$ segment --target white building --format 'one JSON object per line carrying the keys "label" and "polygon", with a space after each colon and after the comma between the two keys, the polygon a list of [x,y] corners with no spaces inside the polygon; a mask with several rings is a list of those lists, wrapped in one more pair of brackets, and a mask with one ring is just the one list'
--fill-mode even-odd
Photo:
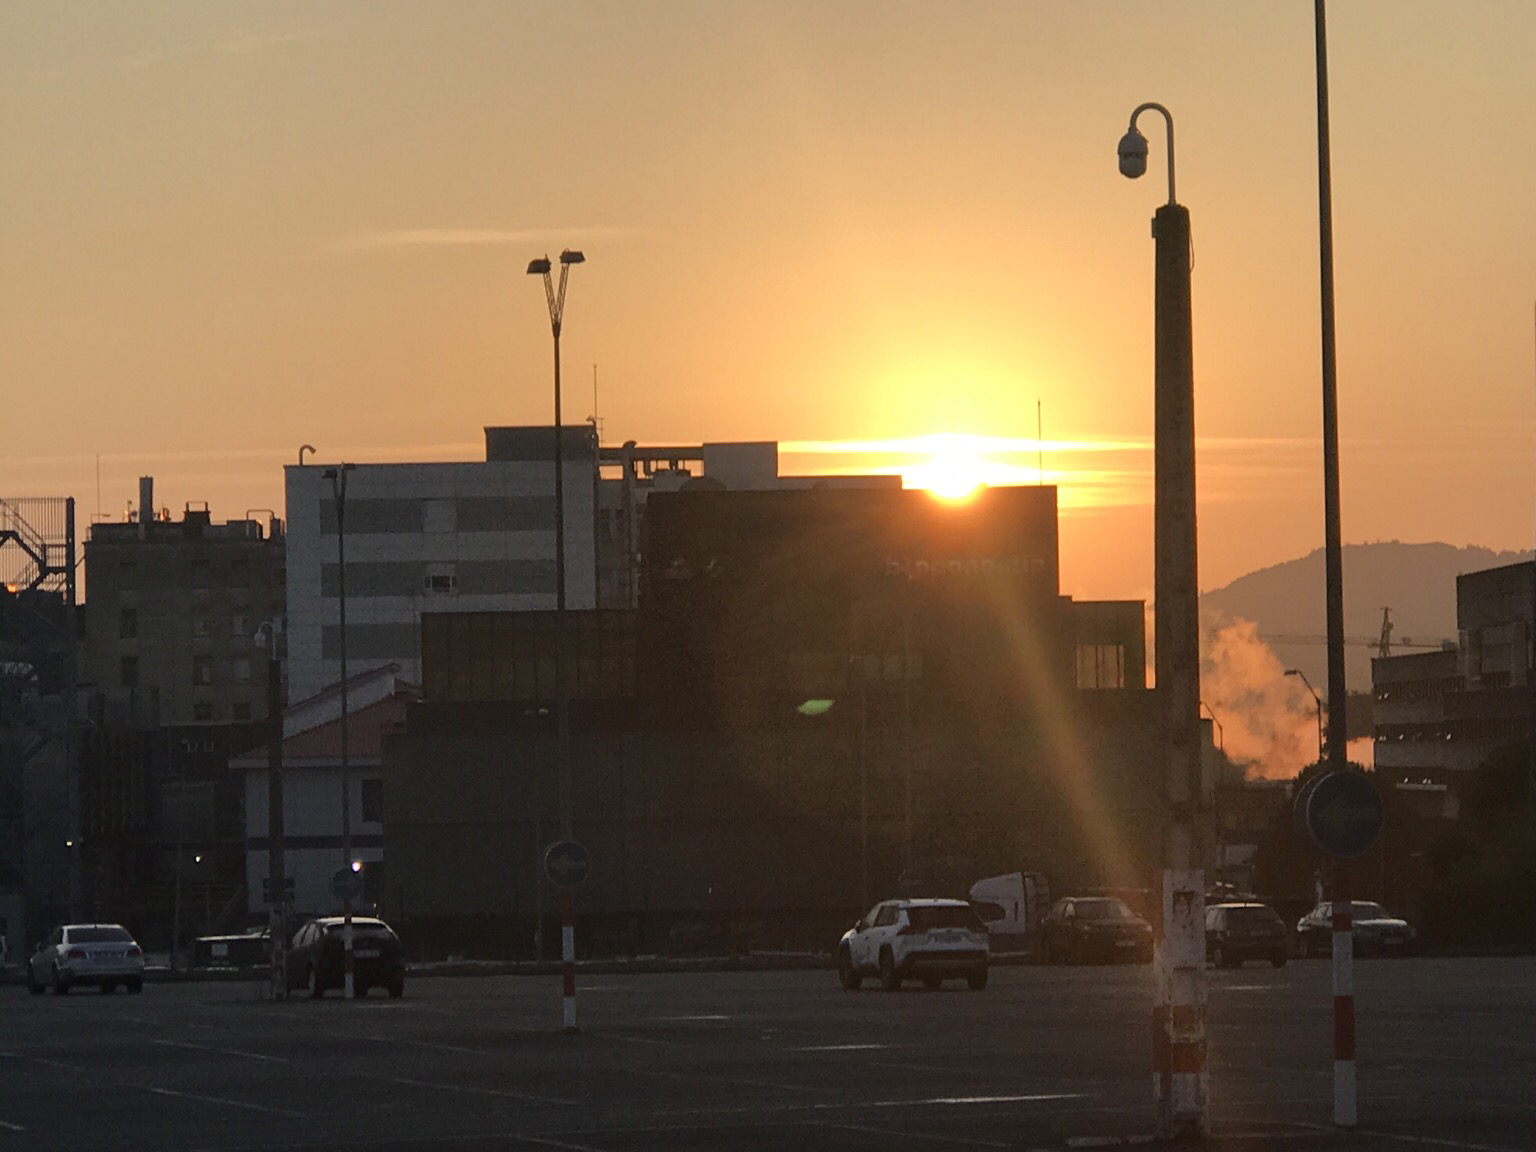
{"label": "white building", "polygon": [[[397,663],[403,680],[420,682],[420,618],[425,612],[546,610],[556,607],[554,428],[486,428],[486,461],[356,465],[346,469],[344,507],[348,673]],[[340,680],[341,591],[335,465],[314,463],[286,467],[288,655],[289,700],[304,700]],[[595,515],[598,447],[590,425],[566,426],[562,438],[567,606],[573,610],[596,606]]]}
{"label": "white building", "polygon": [[[401,680],[394,665],[348,676],[346,775],[341,756],[341,692],[338,684],[285,710],[281,776],[285,877],[294,883],[293,908],[302,916],[337,910],[328,885],[333,874],[348,863],[342,827],[343,795],[347,801],[352,861],[359,862],[364,884],[364,902],[375,903],[383,881],[383,737],[403,721],[405,708],[418,696],[414,686]],[[231,761],[231,771],[243,773],[245,784],[247,900],[253,919],[265,910],[264,883],[270,872],[268,748],[261,748]]]}

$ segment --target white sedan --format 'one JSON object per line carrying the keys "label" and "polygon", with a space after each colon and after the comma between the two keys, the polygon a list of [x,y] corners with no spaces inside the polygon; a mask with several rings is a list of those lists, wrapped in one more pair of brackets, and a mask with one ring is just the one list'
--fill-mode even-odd
{"label": "white sedan", "polygon": [[57,996],[65,994],[76,985],[94,985],[109,994],[122,984],[131,993],[142,992],[145,967],[142,949],[126,929],[116,924],[74,924],[57,927],[28,960],[26,977],[29,992],[40,995],[50,985]]}

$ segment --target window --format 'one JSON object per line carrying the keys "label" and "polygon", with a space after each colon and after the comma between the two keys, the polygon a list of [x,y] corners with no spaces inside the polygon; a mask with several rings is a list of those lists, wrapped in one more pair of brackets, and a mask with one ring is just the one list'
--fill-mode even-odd
{"label": "window", "polygon": [[450,573],[431,573],[424,578],[424,587],[426,591],[436,593],[453,591],[456,585],[456,580],[454,575]]}
{"label": "window", "polygon": [[138,635],[137,612],[135,608],[124,607],[120,610],[119,629],[119,637],[123,639],[136,639]]}
{"label": "window", "polygon": [[120,560],[118,566],[119,582],[122,587],[132,587],[136,576],[136,561],[130,558]]}
{"label": "window", "polygon": [[231,719],[236,722],[249,722],[252,718],[252,705],[246,701],[236,701],[231,704]]}
{"label": "window", "polygon": [[206,655],[194,655],[192,664],[194,684],[203,685],[208,685],[212,683],[212,665],[211,658]]}
{"label": "window", "polygon": [[209,618],[205,616],[200,615],[195,617],[194,616],[192,629],[194,637],[205,638],[209,636],[211,632],[211,626]]}
{"label": "window", "polygon": [[233,637],[241,638],[254,636],[254,631],[251,626],[249,617],[242,614],[231,615],[229,634]]}
{"label": "window", "polygon": [[361,795],[361,817],[364,822],[379,823],[383,822],[383,781],[379,778],[363,778],[360,783]]}
{"label": "window", "polygon": [[1125,649],[1123,645],[1085,644],[1076,648],[1076,681],[1078,689],[1117,689],[1125,687]]}
{"label": "window", "polygon": [[213,706],[211,702],[207,701],[199,701],[194,703],[193,710],[193,718],[195,722],[208,722],[213,720]]}
{"label": "window", "polygon": [[121,660],[120,667],[121,683],[122,687],[131,689],[136,687],[138,680],[138,658],[134,656],[123,656]]}
{"label": "window", "polygon": [[251,682],[251,661],[249,657],[236,657],[232,662],[232,676],[235,683],[244,684]]}
{"label": "window", "polygon": [[249,582],[249,559],[245,557],[233,557],[230,564],[230,584],[244,584]]}

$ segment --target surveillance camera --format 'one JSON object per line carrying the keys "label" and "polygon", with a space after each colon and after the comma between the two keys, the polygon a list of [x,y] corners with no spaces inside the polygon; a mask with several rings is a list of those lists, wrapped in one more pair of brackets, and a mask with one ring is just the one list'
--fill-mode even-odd
{"label": "surveillance camera", "polygon": [[1148,147],[1146,138],[1133,126],[1121,139],[1118,146],[1119,166],[1120,172],[1125,176],[1132,179],[1140,177],[1145,173],[1147,165]]}

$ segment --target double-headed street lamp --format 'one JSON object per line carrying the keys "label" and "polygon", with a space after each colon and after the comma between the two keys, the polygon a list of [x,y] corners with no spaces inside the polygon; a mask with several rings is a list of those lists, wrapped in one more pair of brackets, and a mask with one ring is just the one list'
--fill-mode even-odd
{"label": "double-headed street lamp", "polygon": [[1168,201],[1155,213],[1155,624],[1156,686],[1166,758],[1166,808],[1154,1016],[1154,1055],[1159,1137],[1173,1139],[1203,1133],[1206,1112],[1204,927],[1203,922],[1204,878],[1199,819],[1203,805],[1200,716],[1194,412],[1189,212],[1175,201],[1173,120],[1166,107],[1144,102],[1134,110],[1118,148],[1120,172],[1131,179],[1147,171],[1148,143],[1136,125],[1141,113],[1154,110],[1166,120],[1168,149]]}
{"label": "double-headed street lamp", "polygon": [[[340,706],[341,811],[342,819],[343,869],[355,870],[352,854],[350,810],[349,734],[345,547],[345,513],[348,475],[356,466],[344,463],[323,471],[322,478],[330,481],[336,513],[337,534],[339,622]],[[354,995],[354,953],[352,915],[352,901],[349,894],[343,901],[344,998],[352,999]]]}
{"label": "double-headed street lamp", "polygon": [[[561,839],[569,843],[573,834],[572,771],[570,751],[569,694],[566,689],[566,612],[567,608],[560,344],[568,276],[571,266],[584,262],[584,253],[566,248],[559,255],[560,274],[557,288],[552,275],[552,263],[547,256],[530,261],[526,273],[543,277],[554,348],[554,448],[556,585],[556,623],[554,644],[558,798]],[[561,886],[563,1014],[564,1032],[578,1032],[576,1021],[574,929],[575,908],[573,888]]]}

